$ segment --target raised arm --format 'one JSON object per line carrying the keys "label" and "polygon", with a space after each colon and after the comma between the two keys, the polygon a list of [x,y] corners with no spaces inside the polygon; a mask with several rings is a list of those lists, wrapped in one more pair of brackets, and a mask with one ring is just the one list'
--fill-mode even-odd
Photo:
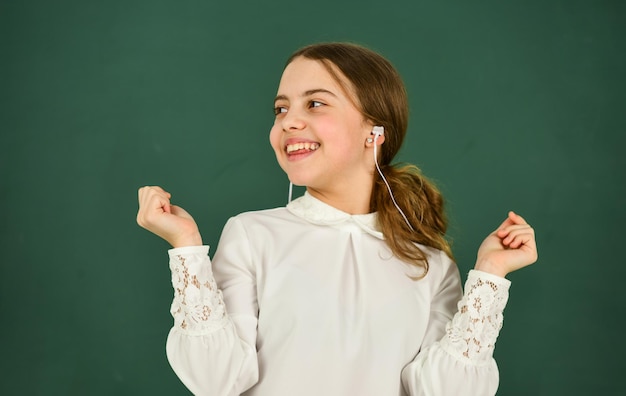
{"label": "raised arm", "polygon": [[[174,371],[189,390],[196,395],[239,395],[258,381],[258,369],[254,339],[256,328],[255,318],[233,318],[227,311],[222,292],[218,287],[214,278],[212,264],[208,255],[209,247],[202,246],[202,240],[195,221],[186,211],[170,203],[171,195],[160,187],[144,187],[139,190],[139,211],[137,217],[138,224],[169,242],[174,248],[169,251],[174,297],[171,307],[174,324],[168,336],[166,348],[168,360]],[[244,235],[226,228],[221,237],[229,244],[235,244],[233,260],[224,263],[242,270],[239,274],[244,281],[252,279],[248,257],[241,254],[247,242]],[[255,282],[248,282],[253,289]],[[242,339],[241,334],[245,334],[246,338]]]}
{"label": "raised arm", "polygon": [[463,296],[457,305],[457,310],[452,318],[446,316],[446,311],[450,313],[450,298],[458,294],[457,285],[453,280],[459,276],[449,272],[442,280],[440,289],[433,298],[429,327],[420,354],[401,372],[404,388],[411,396],[428,396],[460,394],[470,396],[495,395],[499,382],[499,372],[493,356],[496,341],[503,322],[503,311],[507,302],[510,282],[503,277],[512,271],[531,264],[537,260],[537,251],[533,230],[522,217],[510,211],[506,220],[484,240],[479,249],[476,266],[468,275]]}

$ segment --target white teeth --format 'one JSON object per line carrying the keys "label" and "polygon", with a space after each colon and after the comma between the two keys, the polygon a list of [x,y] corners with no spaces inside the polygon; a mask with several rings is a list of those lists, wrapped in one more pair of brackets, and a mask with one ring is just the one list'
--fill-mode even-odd
{"label": "white teeth", "polygon": [[288,145],[287,145],[286,149],[287,153],[290,153],[295,151],[304,149],[309,151],[313,151],[318,149],[320,145],[317,143],[302,142],[294,144]]}

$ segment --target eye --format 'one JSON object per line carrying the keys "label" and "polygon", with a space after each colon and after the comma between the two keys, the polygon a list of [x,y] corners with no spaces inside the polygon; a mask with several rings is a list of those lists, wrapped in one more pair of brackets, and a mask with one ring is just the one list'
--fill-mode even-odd
{"label": "eye", "polygon": [[314,108],[324,106],[325,104],[319,101],[318,101],[313,100],[309,102],[309,108]]}
{"label": "eye", "polygon": [[283,114],[287,112],[287,108],[283,106],[275,106],[274,109],[274,114],[277,116],[281,114]]}

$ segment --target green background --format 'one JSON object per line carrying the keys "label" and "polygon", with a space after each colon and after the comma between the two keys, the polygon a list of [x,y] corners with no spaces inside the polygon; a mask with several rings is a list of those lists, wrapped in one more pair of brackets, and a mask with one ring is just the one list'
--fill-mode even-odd
{"label": "green background", "polygon": [[172,323],[169,310],[172,294],[165,242],[135,225],[136,191],[141,185],[158,184],[173,192],[173,200],[195,215],[207,243],[215,246],[226,218],[244,211],[285,205],[289,182],[276,163],[267,136],[273,120],[272,103],[285,59],[295,49],[310,42],[346,40],[366,45],[388,57],[403,75],[410,95],[411,113],[409,136],[398,160],[414,162],[439,184],[447,199],[454,249],[463,277],[472,266],[478,244],[514,208],[536,227],[540,258],[537,264],[509,276],[513,283],[504,326],[495,351],[501,374],[500,395],[625,395],[624,373],[624,238],[626,182],[623,150],[625,139],[626,6],[621,1],[319,1],[315,2],[111,0],[107,1],[1,1],[0,6],[0,250],[2,254],[0,280],[1,395],[188,395],[171,370],[165,356],[165,337]]}

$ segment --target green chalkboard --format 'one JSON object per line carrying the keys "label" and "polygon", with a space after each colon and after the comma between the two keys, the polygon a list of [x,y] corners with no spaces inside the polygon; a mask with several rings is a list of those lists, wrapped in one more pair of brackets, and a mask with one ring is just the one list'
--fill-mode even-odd
{"label": "green chalkboard", "polygon": [[626,141],[626,6],[620,1],[372,1],[348,2],[321,0],[316,2],[115,0],[1,1],[0,6],[0,285],[1,395],[188,395],[167,364],[164,344],[172,321],[169,311],[172,295],[165,243],[135,224],[137,187],[160,184],[173,193],[173,199],[195,215],[206,242],[214,247],[227,218],[244,211],[285,205],[289,186],[269,146],[268,133],[273,120],[272,103],[286,56],[302,45],[320,41],[354,41],[381,52],[395,64],[405,79],[411,103],[410,133],[398,160],[414,162],[439,184],[447,199],[455,255],[463,275],[471,268],[479,242],[512,208],[525,216],[537,229],[540,258],[536,265],[509,276],[513,283],[496,355],[501,374],[500,395],[626,395],[622,314],[626,301],[621,287],[626,274],[622,250],[624,235],[626,186],[623,148]]}

